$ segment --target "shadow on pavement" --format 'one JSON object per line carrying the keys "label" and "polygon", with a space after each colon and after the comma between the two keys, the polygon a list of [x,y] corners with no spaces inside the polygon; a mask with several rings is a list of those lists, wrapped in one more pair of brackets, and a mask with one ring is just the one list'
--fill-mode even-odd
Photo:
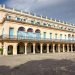
{"label": "shadow on pavement", "polygon": [[26,63],[25,63],[13,68],[11,68],[8,66],[0,66],[0,75],[75,75],[75,62],[68,60],[63,59],[63,60],[48,59],[47,59],[45,60],[35,60],[29,61]]}

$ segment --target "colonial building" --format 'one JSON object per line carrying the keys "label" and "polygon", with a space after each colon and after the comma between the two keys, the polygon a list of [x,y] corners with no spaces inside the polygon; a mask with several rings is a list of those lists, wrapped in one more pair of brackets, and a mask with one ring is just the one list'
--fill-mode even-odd
{"label": "colonial building", "polygon": [[69,24],[65,22],[59,20],[59,21],[47,18],[47,17],[45,18],[41,16],[36,16],[36,14],[27,13],[27,12],[18,11],[14,9],[9,9],[5,8],[4,4],[3,6],[0,6],[0,48],[4,49],[3,50],[3,55],[9,55],[26,54],[31,54],[31,53],[33,54],[42,53],[40,54],[45,53],[53,53],[70,52],[74,52],[75,50],[75,25],[71,24]]}

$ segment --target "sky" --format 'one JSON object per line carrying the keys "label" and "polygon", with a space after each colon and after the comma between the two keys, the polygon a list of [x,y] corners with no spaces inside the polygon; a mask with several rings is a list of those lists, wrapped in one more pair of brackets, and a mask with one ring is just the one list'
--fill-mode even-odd
{"label": "sky", "polygon": [[51,18],[63,21],[70,23],[75,24],[75,0],[0,0],[0,4],[5,4],[6,6],[6,7],[10,8],[14,8],[18,10],[21,10],[29,12],[36,13],[37,15],[41,15],[45,17],[48,16],[46,17]]}

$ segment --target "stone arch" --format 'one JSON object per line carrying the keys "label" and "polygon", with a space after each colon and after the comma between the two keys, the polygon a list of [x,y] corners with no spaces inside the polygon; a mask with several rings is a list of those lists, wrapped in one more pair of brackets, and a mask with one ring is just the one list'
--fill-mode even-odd
{"label": "stone arch", "polygon": [[8,47],[8,53],[7,51],[8,55],[13,55],[13,47],[14,46],[10,45]]}
{"label": "stone arch", "polygon": [[17,46],[17,54],[24,54],[25,52],[25,46],[23,42],[19,42]]}
{"label": "stone arch", "polygon": [[58,52],[58,44],[55,44],[55,52]]}
{"label": "stone arch", "polygon": [[47,44],[45,42],[43,45],[43,53],[47,53]]}
{"label": "stone arch", "polygon": [[40,43],[36,43],[35,50],[36,53],[40,53]]}
{"label": "stone arch", "polygon": [[66,53],[67,51],[67,45],[66,43],[64,47],[65,51]]}
{"label": "stone arch", "polygon": [[51,52],[52,54],[53,50],[53,44],[51,42],[49,45],[49,52]]}
{"label": "stone arch", "polygon": [[60,44],[60,52],[63,52],[63,44]]}
{"label": "stone arch", "polygon": [[69,50],[71,53],[71,44],[69,44]]}
{"label": "stone arch", "polygon": [[30,41],[27,45],[27,53],[33,53],[33,45]]}
{"label": "stone arch", "polygon": [[75,51],[75,45],[73,43],[73,51]]}

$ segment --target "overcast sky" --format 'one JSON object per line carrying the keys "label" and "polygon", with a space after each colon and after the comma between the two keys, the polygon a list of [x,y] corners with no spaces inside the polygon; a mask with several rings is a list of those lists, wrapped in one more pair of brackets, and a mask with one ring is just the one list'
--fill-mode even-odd
{"label": "overcast sky", "polygon": [[49,17],[47,18],[51,18],[63,21],[71,23],[74,23],[75,25],[75,0],[0,0],[0,4],[5,4],[7,7],[12,8],[19,9],[20,10],[29,11],[35,13],[39,15],[43,15],[44,17],[47,16]]}

